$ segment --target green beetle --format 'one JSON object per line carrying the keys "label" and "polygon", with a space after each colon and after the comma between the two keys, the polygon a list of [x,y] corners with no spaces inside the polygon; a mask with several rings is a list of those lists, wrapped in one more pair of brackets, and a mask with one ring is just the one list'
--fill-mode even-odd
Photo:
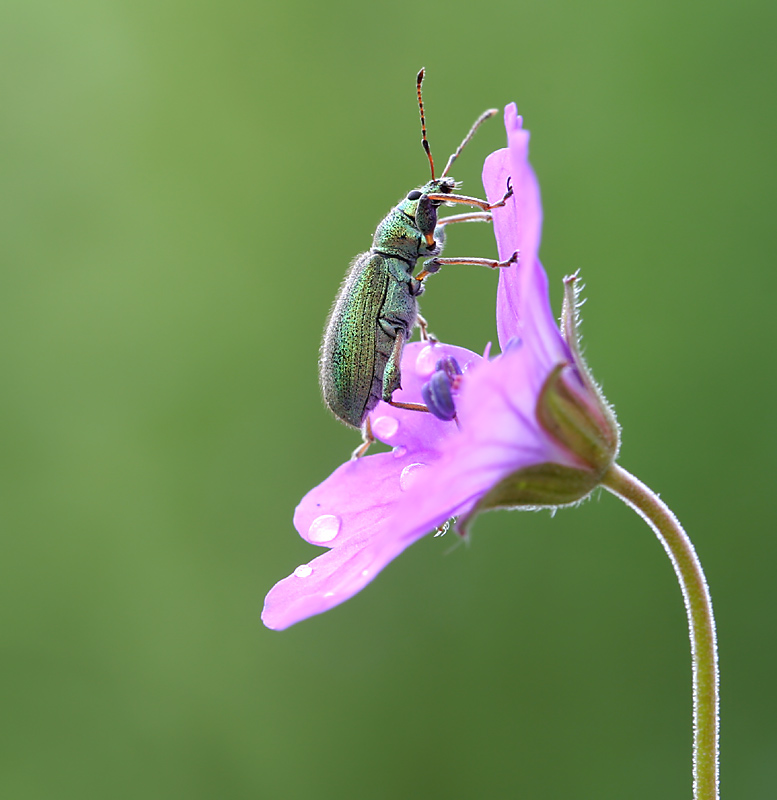
{"label": "green beetle", "polygon": [[[403,348],[417,323],[426,339],[426,324],[418,315],[418,296],[424,292],[424,279],[445,265],[470,264],[495,268],[508,266],[517,260],[517,252],[505,262],[481,258],[438,258],[444,242],[446,225],[455,222],[491,220],[490,210],[504,205],[513,192],[509,180],[504,198],[496,203],[453,193],[457,186],[454,179],[445,175],[482,122],[497,113],[493,108],[480,116],[454,154],[450,157],[441,177],[435,178],[433,161],[426,134],[421,88],[424,72],[423,68],[417,75],[417,90],[422,126],[422,142],[430,163],[432,179],[421,187],[413,190],[392,209],[377,227],[370,250],[356,257],[345,276],[327,320],[320,353],[319,374],[324,401],[335,416],[347,425],[362,430],[364,442],[353,456],[363,456],[373,439],[367,415],[382,400],[398,407],[427,411],[423,404],[394,402],[391,395],[401,387],[400,365]],[[438,219],[438,209],[443,203],[471,205],[482,211]],[[416,277],[412,274],[419,259],[425,259],[422,270]]]}

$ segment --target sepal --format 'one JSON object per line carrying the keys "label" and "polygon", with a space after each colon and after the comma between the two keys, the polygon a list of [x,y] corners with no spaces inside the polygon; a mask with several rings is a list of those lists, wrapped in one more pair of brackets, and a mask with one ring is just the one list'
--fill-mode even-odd
{"label": "sepal", "polygon": [[599,476],[590,470],[571,467],[551,462],[547,462],[519,470],[509,475],[493,487],[476,505],[468,516],[457,525],[460,532],[466,531],[471,520],[481,512],[498,508],[515,508],[532,509],[563,506],[575,503],[586,497],[599,484]]}

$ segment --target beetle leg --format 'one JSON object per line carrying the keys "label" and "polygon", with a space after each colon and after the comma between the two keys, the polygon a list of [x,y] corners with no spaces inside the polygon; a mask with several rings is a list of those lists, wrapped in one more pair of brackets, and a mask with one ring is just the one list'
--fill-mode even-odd
{"label": "beetle leg", "polygon": [[409,293],[412,297],[416,297],[423,293],[425,289],[423,282],[411,276],[408,285],[408,289]]}
{"label": "beetle leg", "polygon": [[417,321],[420,331],[421,340],[425,342],[436,343],[439,341],[433,336],[435,335],[429,333],[428,328],[429,327],[428,322],[424,317],[417,313]]}
{"label": "beetle leg", "polygon": [[461,195],[438,193],[431,193],[427,196],[430,200],[452,204],[463,204],[481,208],[485,211],[504,206],[506,202],[513,194],[513,190],[511,182],[511,178],[507,178],[507,189],[502,199],[496,203],[490,204],[487,200]]}
{"label": "beetle leg", "polygon": [[375,440],[372,430],[369,416],[367,416],[362,427],[362,444],[351,454],[351,460],[354,460],[363,457],[366,453],[370,446]]}
{"label": "beetle leg", "polygon": [[508,267],[515,263],[519,260],[519,254],[516,250],[511,257],[504,261],[482,258],[434,258],[424,263],[424,270],[416,276],[418,280],[423,280],[428,274],[432,274],[438,271],[443,265],[471,265],[484,266],[492,268],[501,268]]}
{"label": "beetle leg", "polygon": [[408,403],[397,401],[392,400],[387,403],[394,407],[404,409],[417,411],[422,412],[429,412],[429,408],[421,403]]}
{"label": "beetle leg", "polygon": [[502,199],[496,203],[490,205],[488,210],[499,207],[505,206],[507,200],[511,198],[514,192],[511,181],[511,176],[508,176],[506,183],[506,191]]}
{"label": "beetle leg", "polygon": [[[395,339],[393,347],[384,371],[382,398],[385,402],[391,402],[391,398],[394,391],[401,388],[401,382],[400,365],[402,352],[406,337],[403,328],[394,328]],[[385,325],[390,324],[383,320],[379,321],[385,331]]]}
{"label": "beetle leg", "polygon": [[393,339],[395,338],[397,333],[397,326],[388,320],[383,318],[378,318],[378,324],[383,331],[388,336]]}
{"label": "beetle leg", "polygon": [[395,344],[385,369],[383,385],[383,400],[393,407],[422,412],[427,412],[430,410],[424,404],[418,403],[409,403],[391,400],[392,392],[401,388],[401,377],[399,371],[399,366],[405,339],[405,332],[401,329],[397,329],[396,334]]}
{"label": "beetle leg", "polygon": [[437,193],[427,195],[430,199],[451,204],[463,204],[481,208],[486,211],[493,207],[487,201],[472,197],[460,195]]}
{"label": "beetle leg", "polygon": [[485,222],[492,222],[492,213],[485,211],[474,212],[463,214],[454,215],[438,219],[437,227],[439,228],[448,224],[462,222],[478,221]]}

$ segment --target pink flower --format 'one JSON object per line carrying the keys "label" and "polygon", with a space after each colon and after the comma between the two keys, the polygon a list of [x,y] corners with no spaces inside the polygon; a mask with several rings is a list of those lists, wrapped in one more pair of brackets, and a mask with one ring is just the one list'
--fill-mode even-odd
{"label": "pink flower", "polygon": [[505,207],[493,210],[493,223],[501,260],[519,250],[519,263],[501,270],[497,299],[497,328],[502,354],[491,360],[452,345],[417,343],[406,346],[402,360],[403,389],[394,394],[394,400],[420,403],[424,386],[433,378],[445,385],[439,362],[452,356],[464,371],[454,382],[456,422],[380,403],[370,416],[375,436],[395,449],[344,463],[302,499],[294,514],[294,525],[306,541],[331,548],[275,585],[266,598],[262,619],[269,628],[282,629],[341,603],[361,590],[392,560],[414,542],[456,516],[458,533],[465,533],[476,513],[493,508],[557,506],[579,501],[593,490],[618,451],[618,431],[613,415],[589,375],[576,346],[573,279],[568,279],[562,335],[550,308],[546,275],[538,259],[542,217],[538,183],[528,160],[528,136],[512,103],[504,112],[509,146],[488,156],[482,177],[489,202],[500,200],[509,177],[515,192]]}

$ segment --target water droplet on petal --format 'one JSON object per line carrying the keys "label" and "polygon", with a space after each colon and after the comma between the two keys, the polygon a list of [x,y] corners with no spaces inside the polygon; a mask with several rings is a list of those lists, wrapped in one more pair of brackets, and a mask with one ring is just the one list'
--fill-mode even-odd
{"label": "water droplet on petal", "polygon": [[440,356],[440,349],[433,346],[435,345],[428,345],[421,350],[417,357],[415,367],[419,376],[426,377],[432,374],[435,370],[435,366]]}
{"label": "water droplet on petal", "polygon": [[304,578],[308,577],[312,574],[313,570],[309,565],[305,564],[297,567],[294,571],[294,575],[300,578]]}
{"label": "water droplet on petal", "polygon": [[324,594],[324,598],[328,598],[333,597],[335,593],[333,591],[329,591]]}
{"label": "water droplet on petal", "polygon": [[400,487],[402,491],[407,491],[415,484],[419,477],[426,467],[426,465],[422,463],[413,463],[406,466],[402,471],[400,477]]}
{"label": "water droplet on petal", "polygon": [[407,447],[403,446],[394,447],[393,454],[395,458],[400,458],[404,456],[407,452]]}
{"label": "water droplet on petal", "polygon": [[382,416],[371,422],[373,434],[378,438],[382,440],[390,440],[396,433],[399,427],[399,422],[396,418],[388,416]]}
{"label": "water droplet on petal", "polygon": [[370,572],[368,569],[364,569],[361,573],[363,577],[368,577]]}
{"label": "water droplet on petal", "polygon": [[333,540],[337,535],[340,529],[341,521],[336,515],[326,514],[315,518],[308,528],[308,537],[311,542],[318,543],[324,543]]}

